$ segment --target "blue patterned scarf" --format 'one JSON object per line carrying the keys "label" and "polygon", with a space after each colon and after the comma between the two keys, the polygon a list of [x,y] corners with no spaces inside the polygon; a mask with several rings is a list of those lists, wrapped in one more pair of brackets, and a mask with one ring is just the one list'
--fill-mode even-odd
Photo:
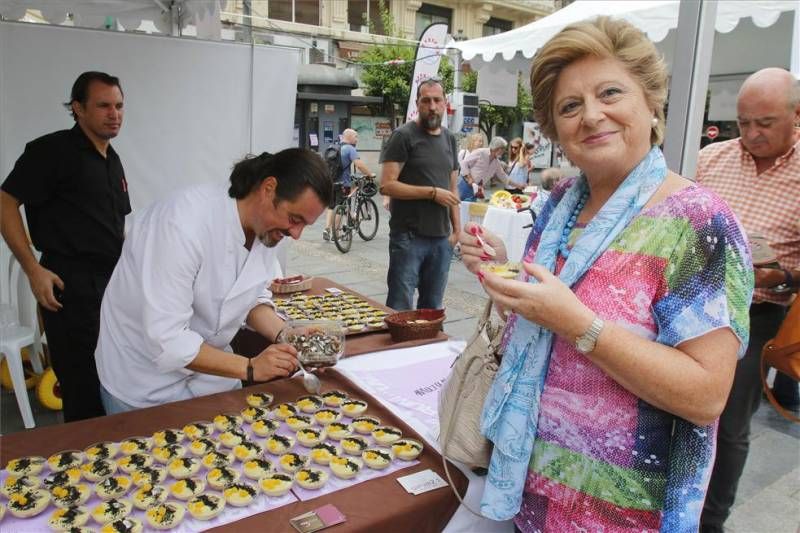
{"label": "blue patterned scarf", "polygon": [[[482,515],[495,520],[511,519],[520,509],[524,485],[537,431],[540,399],[548,367],[553,338],[553,333],[516,315],[507,336],[502,362],[485,402],[481,422],[481,431],[494,445],[481,506]],[[572,249],[558,276],[560,280],[570,287],[577,282],[649,200],[668,174],[662,151],[654,146],[640,163],[636,166],[586,227]],[[562,233],[579,200],[588,186],[585,177],[581,176],[565,193],[553,211],[541,236],[533,261],[554,272]],[[532,276],[529,282],[538,283]]]}

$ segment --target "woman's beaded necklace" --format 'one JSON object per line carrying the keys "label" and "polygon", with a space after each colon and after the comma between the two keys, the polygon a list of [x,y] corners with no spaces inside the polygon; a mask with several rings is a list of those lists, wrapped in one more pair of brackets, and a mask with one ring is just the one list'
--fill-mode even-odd
{"label": "woman's beaded necklace", "polygon": [[563,230],[559,245],[559,250],[561,254],[565,259],[569,256],[570,252],[568,245],[570,235],[576,223],[578,218],[588,199],[589,191],[587,188],[583,193],[579,199],[572,213]]}

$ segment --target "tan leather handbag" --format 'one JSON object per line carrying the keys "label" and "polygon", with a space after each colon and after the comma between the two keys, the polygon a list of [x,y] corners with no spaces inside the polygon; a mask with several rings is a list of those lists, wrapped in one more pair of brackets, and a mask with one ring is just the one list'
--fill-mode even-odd
{"label": "tan leather handbag", "polygon": [[763,387],[769,401],[780,414],[789,420],[800,423],[800,419],[782,407],[775,399],[766,381],[766,377],[769,367],[775,368],[776,370],[785,374],[796,381],[800,380],[800,299],[795,299],[779,329],[775,337],[766,343],[762,351],[761,370],[761,375]]}
{"label": "tan leather handbag", "polygon": [[504,325],[494,326],[491,321],[492,302],[489,300],[480,318],[476,330],[463,351],[454,362],[448,379],[440,393],[438,407],[440,430],[438,441],[441,447],[443,457],[464,463],[472,468],[479,467],[484,468],[488,466],[491,452],[491,443],[480,433],[480,419],[484,402],[499,366],[499,351]]}

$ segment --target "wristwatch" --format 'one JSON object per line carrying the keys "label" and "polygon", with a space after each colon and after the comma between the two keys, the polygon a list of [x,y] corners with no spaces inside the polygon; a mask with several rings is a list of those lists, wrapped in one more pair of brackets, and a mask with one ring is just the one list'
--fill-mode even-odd
{"label": "wristwatch", "polygon": [[584,354],[589,354],[594,350],[598,338],[604,326],[604,321],[598,317],[596,315],[588,330],[582,335],[576,339],[575,346],[578,351]]}

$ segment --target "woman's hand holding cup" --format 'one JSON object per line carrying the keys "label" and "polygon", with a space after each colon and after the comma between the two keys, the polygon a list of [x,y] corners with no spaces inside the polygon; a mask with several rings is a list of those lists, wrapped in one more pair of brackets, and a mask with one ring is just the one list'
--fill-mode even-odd
{"label": "woman's hand holding cup", "polygon": [[503,242],[499,237],[488,231],[476,223],[470,222],[465,225],[463,230],[460,234],[459,242],[462,256],[462,261],[467,269],[474,274],[478,274],[480,269],[481,264],[488,262],[506,263],[508,259],[506,249]]}

